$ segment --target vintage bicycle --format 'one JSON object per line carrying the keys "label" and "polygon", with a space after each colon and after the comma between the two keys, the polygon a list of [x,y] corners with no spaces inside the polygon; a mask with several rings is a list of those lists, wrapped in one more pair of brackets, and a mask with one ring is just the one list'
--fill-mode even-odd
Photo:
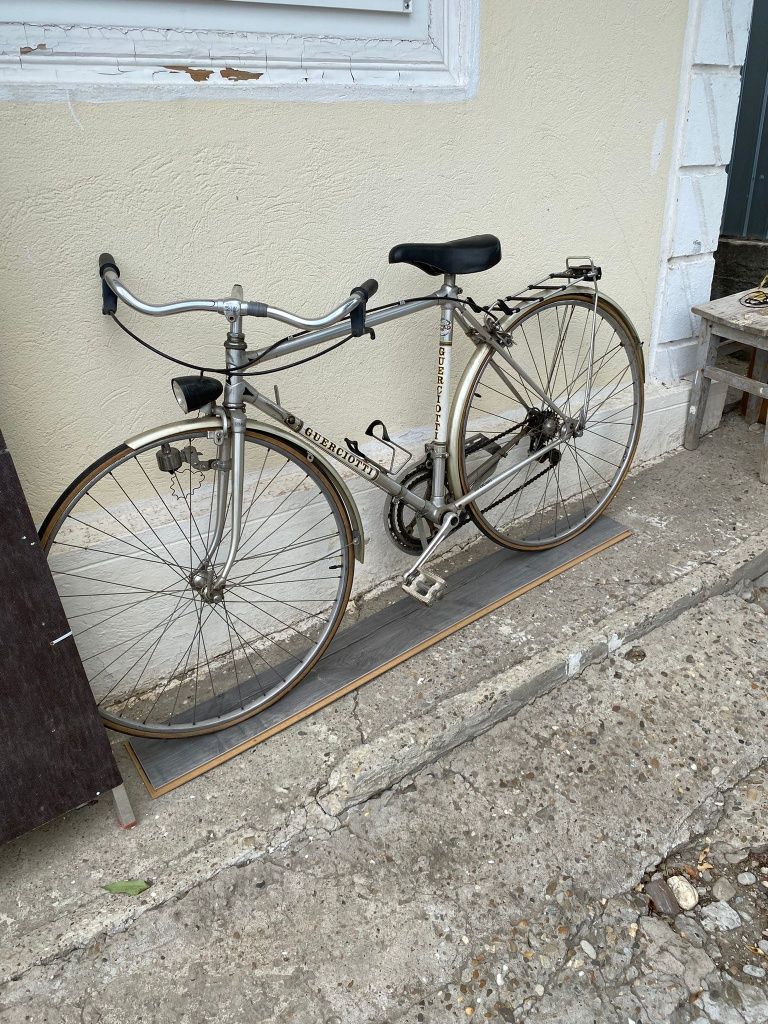
{"label": "vintage bicycle", "polygon": [[[184,413],[196,417],[156,427],[125,441],[84,470],[58,500],[41,527],[41,538],[103,719],[108,726],[135,735],[173,737],[216,731],[262,711],[302,680],[321,657],[340,625],[351,591],[355,560],[363,561],[365,541],[360,513],[345,478],[355,473],[385,493],[384,519],[390,540],[414,557],[401,583],[405,592],[429,605],[443,593],[447,583],[427,566],[448,537],[469,522],[498,545],[527,552],[562,544],[584,530],[604,511],[625,478],[637,446],[643,411],[642,345],[626,313],[597,289],[602,270],[591,260],[567,260],[565,268],[484,307],[462,293],[457,277],[487,270],[501,261],[500,241],[488,234],[438,244],[401,244],[390,250],[389,262],[410,264],[443,282],[428,294],[369,308],[378,283],[369,279],[327,314],[312,319],[246,298],[237,284],[229,297],[150,304],[136,297],[125,285],[112,255],[99,257],[104,312],[143,346],[195,372],[172,379],[173,392]],[[261,375],[297,366],[391,322],[431,309],[439,313],[433,437],[417,461],[393,440],[382,420],[369,425],[367,451],[355,440],[333,441],[258,386]],[[227,320],[224,366],[210,368],[176,359],[144,340],[117,318],[117,301],[155,318],[196,311],[214,312]],[[297,329],[291,335],[256,350],[247,349],[243,329],[246,318],[271,318]],[[453,335],[457,325],[473,343],[473,352],[450,402]],[[318,346],[321,350],[275,367],[267,363]]]}

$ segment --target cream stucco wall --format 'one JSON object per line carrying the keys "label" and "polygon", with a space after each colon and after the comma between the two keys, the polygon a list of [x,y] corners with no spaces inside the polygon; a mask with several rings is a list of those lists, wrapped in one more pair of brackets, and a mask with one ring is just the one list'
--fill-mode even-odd
{"label": "cream stucco wall", "polygon": [[[504,261],[488,274],[463,281],[470,294],[485,301],[562,265],[566,255],[591,255],[605,267],[604,288],[626,308],[647,340],[657,285],[661,233],[687,11],[687,0],[608,0],[550,8],[515,0],[482,0],[480,90],[470,102],[444,104],[345,102],[194,101],[0,104],[2,211],[0,215],[0,422],[37,518],[80,469],[126,436],[178,414],[168,383],[173,369],[141,350],[101,316],[96,255],[106,248],[116,256],[128,285],[148,299],[225,294],[239,280],[250,298],[311,312],[323,311],[368,275],[381,280],[380,301],[422,293],[434,279],[386,262],[388,248],[397,241],[442,239],[493,230],[503,241]],[[380,330],[375,342],[362,339],[279,380],[282,400],[329,434],[359,436],[372,417],[384,417],[394,434],[429,423],[432,402],[433,322],[424,316]],[[204,316],[139,322],[145,336],[197,361],[219,363],[223,321]],[[277,336],[271,327],[252,321],[248,341]]]}

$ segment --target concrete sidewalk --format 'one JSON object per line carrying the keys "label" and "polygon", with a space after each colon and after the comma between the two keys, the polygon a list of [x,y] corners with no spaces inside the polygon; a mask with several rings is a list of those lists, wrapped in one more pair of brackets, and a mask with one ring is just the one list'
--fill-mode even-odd
{"label": "concrete sidewalk", "polygon": [[[506,943],[518,913],[526,922],[553,905],[570,908],[560,925],[543,916],[548,943],[561,927],[574,937],[592,912],[599,914],[600,899],[625,893],[679,844],[716,819],[717,794],[731,792],[766,757],[765,649],[767,628],[761,604],[717,595],[768,568],[768,504],[756,475],[760,437],[731,419],[697,453],[680,453],[634,475],[611,510],[636,536],[479,622],[260,748],[259,747],[152,805],[123,759],[141,825],[130,833],[117,832],[106,799],[0,850],[0,945],[8,1020],[69,1020],[64,1001],[74,1000],[84,1011],[73,1020],[442,1020],[519,1012],[529,998],[546,1012],[537,990],[553,988],[555,965],[565,963],[566,932],[537,981],[513,966],[509,951],[492,967],[475,970],[502,1009],[493,1009],[492,997],[461,992],[464,967],[482,954],[498,931]],[[138,898],[109,896],[101,888],[108,880],[143,877],[153,886]],[[150,976],[164,980],[150,998]],[[645,708],[656,702],[652,729]]]}

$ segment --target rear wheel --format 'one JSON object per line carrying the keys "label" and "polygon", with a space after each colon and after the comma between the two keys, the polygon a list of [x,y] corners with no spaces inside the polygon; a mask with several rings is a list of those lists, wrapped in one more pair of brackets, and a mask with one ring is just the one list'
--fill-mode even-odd
{"label": "rear wheel", "polygon": [[[629,468],[638,443],[643,411],[643,366],[641,350],[633,332],[612,304],[600,299],[596,313],[590,296],[566,296],[543,302],[517,320],[511,331],[510,355],[547,396],[556,403],[566,417],[576,417],[583,410],[583,428],[577,434],[494,487],[466,507],[481,531],[501,546],[526,550],[547,548],[564,543],[588,527],[603,512],[619,488]],[[488,346],[479,357],[459,414],[458,467],[462,493],[466,493],[535,454],[556,439],[563,424],[525,380],[498,352]],[[584,410],[593,324],[595,331],[594,369],[588,407]]]}
{"label": "rear wheel", "polygon": [[255,429],[246,432],[242,535],[235,564],[223,590],[212,595],[200,567],[221,567],[228,550],[229,523],[215,557],[209,555],[216,516],[217,473],[208,463],[219,456],[215,432],[192,428],[172,432],[137,450],[121,445],[85,471],[60,498],[41,529],[41,539],[101,715],[110,728],[143,736],[176,736],[212,732],[245,719],[269,706],[304,678],[323,653],[340,624],[353,580],[353,536],[348,514],[332,482],[299,450]]}

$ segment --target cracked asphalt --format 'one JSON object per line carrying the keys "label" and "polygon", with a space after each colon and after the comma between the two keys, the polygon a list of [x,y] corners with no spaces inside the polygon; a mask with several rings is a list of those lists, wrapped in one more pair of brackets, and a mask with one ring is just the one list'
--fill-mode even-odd
{"label": "cracked asphalt", "polygon": [[[724,1024],[768,1024],[766,1005],[768,822],[766,791],[766,580],[751,582],[768,568],[768,506],[756,472],[760,438],[730,416],[694,453],[678,452],[633,473],[618,497],[613,513],[634,532],[632,538],[547,583],[264,744],[152,804],[136,779],[119,744],[114,747],[141,823],[129,833],[116,830],[106,798],[0,848],[0,1021],[291,1022],[330,1024],[436,1023],[466,1020]],[[649,900],[653,885],[684,876],[695,887],[695,907],[658,909]],[[102,884],[121,878],[147,878],[152,887],[134,899],[106,894]],[[359,598],[351,619],[389,597]],[[449,567],[476,556],[482,545],[448,556]]]}
{"label": "cracked asphalt", "polygon": [[[105,934],[45,964],[27,968],[0,989],[1,1024],[77,1022],[294,1022],[298,1024],[430,1024],[469,1020],[637,1024],[764,1024],[768,1019],[768,986],[759,973],[768,963],[759,945],[768,935],[768,593],[764,580],[693,607],[522,708],[518,713],[342,814],[332,813],[319,788],[292,823],[251,863],[226,869],[153,907],[116,934]],[[697,888],[698,904],[687,912],[657,913],[647,896],[646,883],[688,867]],[[735,916],[726,930],[712,925],[708,907],[725,901]],[[735,890],[728,900],[715,900],[711,889],[720,878]],[[737,873],[755,875],[750,885],[738,883]]]}

